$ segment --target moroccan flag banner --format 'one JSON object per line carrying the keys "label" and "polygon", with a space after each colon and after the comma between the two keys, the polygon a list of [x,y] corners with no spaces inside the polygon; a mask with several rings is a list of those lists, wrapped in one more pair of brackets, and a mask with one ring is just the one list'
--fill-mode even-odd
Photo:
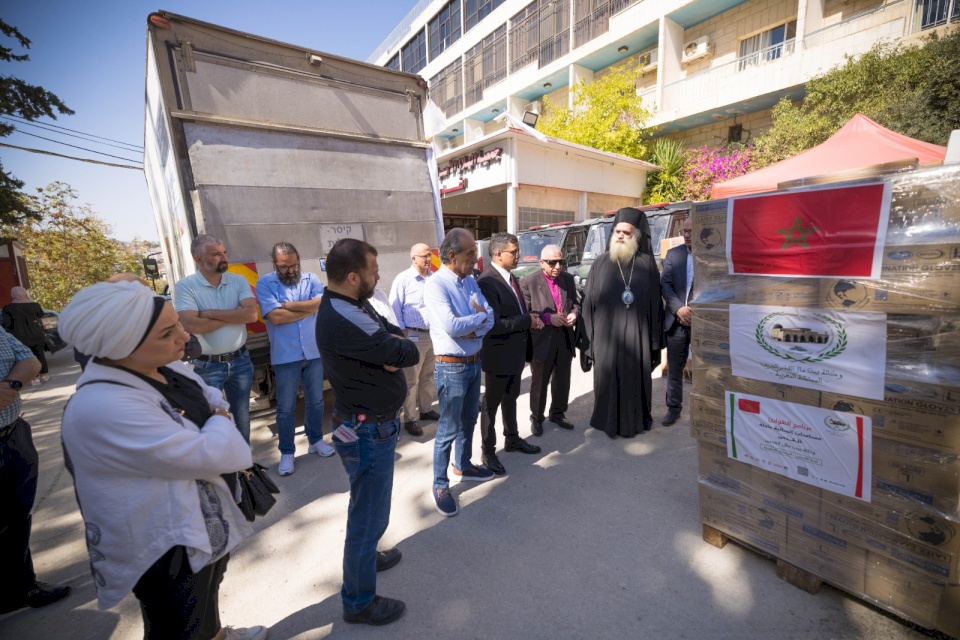
{"label": "moroccan flag banner", "polygon": [[756,467],[826,490],[870,502],[872,479],[872,426],[871,417],[727,391],[726,396],[726,424],[728,456]]}
{"label": "moroccan flag banner", "polygon": [[728,205],[727,226],[727,258],[730,275],[760,275],[802,277],[879,279],[881,275],[881,262],[890,209],[891,187],[890,182],[840,187],[821,186],[785,193],[762,195],[731,199]]}

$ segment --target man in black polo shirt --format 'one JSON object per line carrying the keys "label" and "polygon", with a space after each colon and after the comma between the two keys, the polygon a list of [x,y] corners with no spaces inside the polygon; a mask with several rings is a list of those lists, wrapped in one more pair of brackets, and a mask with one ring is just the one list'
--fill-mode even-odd
{"label": "man in black polo shirt", "polygon": [[394,452],[400,427],[399,413],[408,391],[402,369],[416,364],[419,358],[418,346],[403,337],[403,332],[378,314],[368,302],[379,279],[376,248],[357,239],[344,239],[336,243],[326,257],[327,287],[317,315],[317,342],[326,374],[334,391],[333,442],[350,479],[350,497],[343,565],[344,579],[341,595],[345,622],[383,625],[398,619],[406,608],[402,601],[376,595],[376,571],[389,568],[401,560],[399,549],[377,552],[376,547],[389,522],[394,465]]}

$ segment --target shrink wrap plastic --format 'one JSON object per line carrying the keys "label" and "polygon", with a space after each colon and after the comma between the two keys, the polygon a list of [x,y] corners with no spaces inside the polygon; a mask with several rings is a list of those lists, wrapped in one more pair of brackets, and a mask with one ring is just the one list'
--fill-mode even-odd
{"label": "shrink wrap plastic", "polygon": [[[960,166],[952,165],[857,182],[861,184],[883,182],[891,184],[891,201],[879,279],[749,276],[728,274],[727,201],[698,202],[693,211],[694,295],[691,340],[693,388],[690,398],[690,434],[698,440],[701,518],[703,523],[809,572],[834,585],[923,626],[960,636],[960,273]],[[796,387],[782,381],[734,376],[731,355],[731,314],[743,311],[732,304],[825,309],[854,317],[858,311],[885,313],[885,354],[882,398],[864,398],[846,390],[843,380],[817,388]],[[728,457],[726,391],[867,416],[872,422],[870,500],[848,497]]]}

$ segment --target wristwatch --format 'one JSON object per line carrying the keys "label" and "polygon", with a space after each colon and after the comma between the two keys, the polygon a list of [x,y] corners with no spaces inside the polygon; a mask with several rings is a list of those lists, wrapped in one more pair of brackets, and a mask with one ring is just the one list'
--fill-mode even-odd
{"label": "wristwatch", "polygon": [[11,389],[16,390],[20,390],[24,384],[19,380],[7,379],[3,379],[2,382],[8,383]]}

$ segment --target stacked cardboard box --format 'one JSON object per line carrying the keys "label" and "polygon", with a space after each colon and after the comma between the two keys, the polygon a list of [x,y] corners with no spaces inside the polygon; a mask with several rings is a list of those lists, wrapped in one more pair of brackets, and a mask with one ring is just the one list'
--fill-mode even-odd
{"label": "stacked cardboard box", "polygon": [[[704,524],[918,624],[960,637],[960,168],[955,165],[883,177],[892,185],[891,210],[879,281],[729,275],[727,263],[727,201],[700,202],[693,211],[693,241],[696,279],[691,345],[694,367],[690,411],[691,435],[698,440],[701,519]],[[886,354],[883,398],[870,399],[844,393],[844,384],[820,391],[776,382],[734,376],[731,363],[730,307],[736,304],[884,312],[886,316]],[[727,390],[868,416],[872,423],[871,500],[848,497],[746,464],[727,456]]]}

